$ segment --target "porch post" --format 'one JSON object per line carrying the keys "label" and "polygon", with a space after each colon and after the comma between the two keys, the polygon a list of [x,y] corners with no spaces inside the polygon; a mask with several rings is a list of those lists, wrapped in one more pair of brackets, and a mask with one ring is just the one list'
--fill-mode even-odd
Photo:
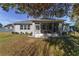
{"label": "porch post", "polygon": [[40,24],[40,33],[42,33],[42,23],[38,23]]}
{"label": "porch post", "polygon": [[54,26],[54,23],[52,23],[52,33],[54,32],[54,28],[53,30]]}
{"label": "porch post", "polygon": [[35,23],[32,23],[32,36],[36,37],[35,36]]}
{"label": "porch post", "polygon": [[63,24],[61,23],[59,23],[59,28],[58,26],[59,30],[59,34],[63,35],[62,34],[63,28]]}

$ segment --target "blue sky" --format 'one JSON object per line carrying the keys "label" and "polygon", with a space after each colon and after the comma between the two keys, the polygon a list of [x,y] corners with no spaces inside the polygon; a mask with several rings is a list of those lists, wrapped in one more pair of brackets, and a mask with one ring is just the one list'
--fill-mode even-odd
{"label": "blue sky", "polygon": [[25,20],[29,17],[28,16],[27,14],[16,14],[14,10],[12,9],[11,8],[8,12],[4,11],[1,7],[0,9],[0,23],[2,23],[4,25],[15,22],[16,21],[20,21]]}
{"label": "blue sky", "polygon": [[[1,7],[0,9],[0,23],[2,23],[4,25],[11,23],[13,23],[17,21],[27,20],[28,19],[28,15],[26,14],[16,14],[14,10],[12,9],[11,8],[8,12],[4,11]],[[63,19],[66,20],[66,23],[69,22],[67,23],[71,22],[69,17],[67,16],[65,16],[59,19]],[[74,23],[71,24],[74,25]]]}
{"label": "blue sky", "polygon": [[74,26],[75,25],[75,21],[71,19],[71,18],[67,16],[64,16],[60,18],[55,17],[55,19],[63,19],[66,24],[67,22],[70,26]]}

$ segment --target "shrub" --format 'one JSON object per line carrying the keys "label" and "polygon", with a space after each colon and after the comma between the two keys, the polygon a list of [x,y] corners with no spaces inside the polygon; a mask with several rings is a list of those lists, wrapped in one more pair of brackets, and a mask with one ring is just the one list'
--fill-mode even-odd
{"label": "shrub", "polygon": [[12,34],[20,34],[17,32],[12,32]]}
{"label": "shrub", "polygon": [[28,34],[31,35],[32,35],[32,31],[31,33]]}
{"label": "shrub", "polygon": [[20,34],[25,34],[22,32],[20,32]]}
{"label": "shrub", "polygon": [[25,32],[26,35],[30,34],[26,32]]}
{"label": "shrub", "polygon": [[31,33],[25,32],[26,35],[32,35],[32,31]]}

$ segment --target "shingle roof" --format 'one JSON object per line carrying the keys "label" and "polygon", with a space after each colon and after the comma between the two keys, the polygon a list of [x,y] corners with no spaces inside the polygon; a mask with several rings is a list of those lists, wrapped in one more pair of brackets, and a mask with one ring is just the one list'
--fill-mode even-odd
{"label": "shingle roof", "polygon": [[41,22],[49,22],[53,21],[51,22],[56,21],[60,21],[61,22],[65,20],[59,19],[53,19],[47,18],[44,18],[40,19],[33,19],[22,21],[18,21],[12,24],[18,25],[16,24],[32,24],[32,22],[38,22],[36,21]]}
{"label": "shingle roof", "polygon": [[12,24],[8,24],[3,27],[12,26]]}
{"label": "shingle roof", "polygon": [[28,20],[24,21],[18,21],[13,24],[32,24],[32,21]]}
{"label": "shingle roof", "polygon": [[36,21],[41,22],[57,22],[55,21],[59,22],[63,22],[65,20],[61,19],[55,19],[47,18],[44,18],[40,19],[35,19],[31,21],[35,21],[36,23]]}

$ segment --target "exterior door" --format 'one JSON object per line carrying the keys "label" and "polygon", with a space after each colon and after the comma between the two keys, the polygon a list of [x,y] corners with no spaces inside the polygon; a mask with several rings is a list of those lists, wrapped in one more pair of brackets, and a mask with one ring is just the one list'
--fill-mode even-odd
{"label": "exterior door", "polygon": [[52,23],[45,23],[41,25],[41,32],[44,33],[52,33]]}
{"label": "exterior door", "polygon": [[35,29],[36,27],[35,32],[35,34],[39,34],[40,32],[40,24],[35,24]]}
{"label": "exterior door", "polygon": [[59,24],[58,23],[54,23],[52,29],[53,32],[58,32],[59,31],[58,26]]}

